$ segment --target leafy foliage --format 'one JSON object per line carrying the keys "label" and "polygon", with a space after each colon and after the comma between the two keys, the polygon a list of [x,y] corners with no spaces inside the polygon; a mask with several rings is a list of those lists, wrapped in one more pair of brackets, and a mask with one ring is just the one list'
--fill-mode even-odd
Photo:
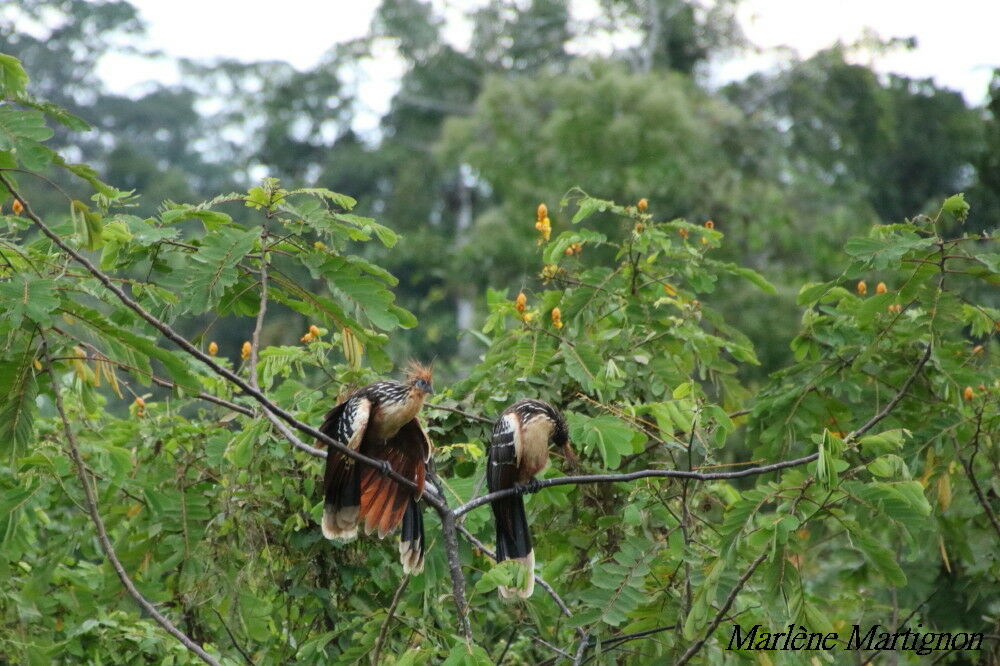
{"label": "leafy foliage", "polygon": [[[657,478],[552,486],[526,497],[540,573],[566,602],[570,616],[541,588],[522,606],[505,605],[492,591],[524,575],[463,542],[458,555],[469,584],[473,642],[460,636],[439,523],[429,518],[427,570],[402,588],[395,546],[370,540],[333,544],[320,538],[319,460],[294,452],[252,401],[202,361],[177,348],[108,288],[113,283],[150,315],[182,331],[222,367],[249,378],[254,325],[267,272],[269,320],[315,322],[297,344],[267,344],[283,336],[264,332],[255,379],[273,402],[303,422],[316,424],[344,391],[390,372],[389,337],[418,322],[395,301],[396,278],[370,259],[368,246],[402,246],[396,231],[351,212],[355,199],[323,188],[286,189],[275,179],[198,204],[165,203],[153,216],[131,215],[132,194],[102,183],[92,168],[69,164],[44,144],[37,108],[21,99],[26,77],[14,59],[1,58],[7,125],[22,132],[0,147],[3,179],[20,193],[18,169],[53,168],[95,190],[87,205],[68,199],[43,221],[60,242],[100,265],[100,277],[59,248],[7,193],[0,232],[0,292],[10,304],[0,320],[0,563],[0,659],[17,663],[192,663],[196,657],[133,608],[96,542],[62,428],[70,427],[97,493],[98,507],[120,560],[143,594],[221,662],[238,663],[237,646],[258,662],[356,663],[379,646],[385,663],[485,664],[500,658],[527,664],[583,649],[603,662],[664,663],[706,638],[696,658],[711,664],[726,658],[723,626],[705,635],[725,607],[746,626],[798,623],[824,631],[863,621],[888,625],[908,612],[938,630],[987,631],[997,623],[1000,571],[996,530],[998,399],[998,307],[990,291],[1000,280],[993,233],[964,232],[957,225],[975,215],[959,197],[947,198],[937,212],[882,225],[846,242],[837,277],[804,286],[778,284],[726,257],[722,229],[659,215],[655,206],[616,203],[573,189],[560,202],[554,238],[529,239],[531,215],[510,238],[537,276],[517,289],[502,283],[486,292],[482,358],[436,399],[459,412],[426,409],[441,483],[450,500],[468,501],[481,487],[486,429],[466,413],[491,419],[514,398],[548,399],[566,414],[575,451],[558,453],[546,476],[676,470],[711,472],[796,459],[808,461],[771,471],[699,481]],[[802,322],[787,366],[757,384],[744,378],[759,362],[740,310],[727,307],[722,286],[738,282],[755,291],[797,292]],[[660,95],[676,96],[679,125],[697,122],[683,83],[664,93],[607,76],[594,85],[625,88],[657,109]],[[247,344],[217,345],[213,327],[219,315],[238,321]],[[485,505],[465,515],[463,528],[489,544],[492,533]],[[563,181],[572,182],[571,163],[553,155]],[[686,150],[713,139],[699,129]],[[57,394],[69,410],[65,424],[54,406]],[[562,132],[558,113],[540,125]],[[582,96],[579,80],[564,85]]]}

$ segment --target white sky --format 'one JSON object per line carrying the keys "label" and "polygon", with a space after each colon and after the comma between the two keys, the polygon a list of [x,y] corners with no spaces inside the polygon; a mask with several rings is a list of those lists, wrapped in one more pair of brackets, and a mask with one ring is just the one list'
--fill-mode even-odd
{"label": "white sky", "polygon": [[[788,46],[804,58],[838,40],[853,42],[869,27],[882,37],[917,37],[917,50],[879,56],[872,63],[880,72],[894,72],[916,77],[933,77],[938,84],[961,90],[970,103],[983,103],[993,67],[1000,66],[1000,41],[995,34],[1000,23],[1000,0],[951,0],[946,3],[923,0],[745,0],[738,15],[751,42],[765,49]],[[147,23],[149,39],[141,46],[177,57],[202,58],[228,57],[243,60],[284,60],[301,69],[311,67],[333,43],[366,35],[378,0],[342,0],[320,3],[310,0],[283,0],[277,4],[260,0],[131,0]],[[116,54],[103,60],[99,72],[114,91],[137,93],[147,81],[178,82],[178,72],[168,62],[151,63]],[[375,117],[385,109],[402,69],[387,49],[362,75],[360,95]],[[773,65],[781,58],[773,52],[717,64],[715,77],[727,81]],[[449,15],[448,39],[458,43],[468,42],[467,27],[460,19],[462,3],[458,0],[435,0]],[[572,0],[576,9],[588,14],[593,0]]]}

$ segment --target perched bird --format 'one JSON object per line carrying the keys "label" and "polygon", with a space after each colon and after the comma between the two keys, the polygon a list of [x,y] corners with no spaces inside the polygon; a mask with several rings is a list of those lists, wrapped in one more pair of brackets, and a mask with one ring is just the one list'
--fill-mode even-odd
{"label": "perched bird", "polygon": [[364,521],[367,534],[377,531],[381,539],[402,523],[399,550],[404,573],[418,573],[423,569],[424,535],[421,510],[417,502],[423,493],[427,465],[431,450],[430,442],[417,417],[426,396],[432,392],[432,370],[412,362],[404,382],[381,381],[357,390],[328,413],[320,430],[333,439],[369,457],[382,460],[400,475],[413,480],[416,490],[403,486],[386,475],[387,468],[381,469],[358,463],[344,454],[330,450],[327,459],[324,480],[325,503],[322,524],[323,535],[329,539],[354,539],[357,535],[359,521]]}
{"label": "perched bird", "polygon": [[[548,448],[550,444],[568,447],[568,436],[565,421],[559,412],[547,403],[538,400],[524,399],[516,402],[505,409],[494,424],[488,453],[487,482],[490,492],[511,488],[523,491],[531,488],[537,481],[533,478],[548,464]],[[525,586],[521,588],[499,587],[500,595],[507,599],[515,594],[523,598],[529,598],[533,591],[534,553],[521,493],[492,501],[492,509],[495,517],[497,562],[512,559],[523,563],[528,571]]]}

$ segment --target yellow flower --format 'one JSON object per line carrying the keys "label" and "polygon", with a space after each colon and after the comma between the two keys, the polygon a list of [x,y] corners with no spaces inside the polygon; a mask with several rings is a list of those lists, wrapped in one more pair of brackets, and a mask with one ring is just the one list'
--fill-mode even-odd
{"label": "yellow flower", "polygon": [[710,220],[708,220],[704,223],[704,227],[708,229],[714,229],[714,221]]}
{"label": "yellow flower", "polygon": [[561,313],[560,308],[556,307],[551,310],[551,318],[553,325],[558,329],[562,329],[563,325],[561,321]]}
{"label": "yellow flower", "polygon": [[877,294],[883,294],[887,292],[887,288],[885,283],[883,282],[879,282],[876,287],[876,290],[875,290]]}
{"label": "yellow flower", "polygon": [[573,243],[564,250],[564,255],[571,256],[582,252],[582,243],[578,242]]}
{"label": "yellow flower", "polygon": [[553,264],[549,264],[544,266],[541,272],[541,277],[545,280],[549,280],[553,278],[559,271],[558,265]]}
{"label": "yellow flower", "polygon": [[137,396],[134,401],[134,405],[136,406],[136,417],[140,418],[144,417],[146,404],[143,398]]}
{"label": "yellow flower", "polygon": [[867,292],[867,286],[864,280],[858,282],[856,286],[856,290],[858,294],[864,296]]}
{"label": "yellow flower", "polygon": [[516,298],[515,305],[516,310],[520,313],[524,313],[526,306],[526,296],[523,291],[518,294]]}
{"label": "yellow flower", "polygon": [[244,361],[249,358],[251,353],[251,344],[249,341],[245,341],[242,346],[241,351],[241,357]]}
{"label": "yellow flower", "polygon": [[308,332],[313,338],[317,338],[321,337],[321,332],[319,328],[315,325],[310,325],[308,331]]}
{"label": "yellow flower", "polygon": [[535,228],[540,232],[541,236],[539,243],[549,241],[551,234],[551,223],[549,217],[545,217],[535,222]]}
{"label": "yellow flower", "polygon": [[19,199],[14,199],[12,206],[12,212],[18,216],[22,213],[24,209],[23,205]]}
{"label": "yellow flower", "polygon": [[540,203],[536,210],[536,220],[540,221],[548,217],[547,207],[545,203]]}
{"label": "yellow flower", "polygon": [[208,354],[211,356],[215,356],[218,351],[218,346],[216,342],[213,341],[208,344]]}
{"label": "yellow flower", "polygon": [[313,339],[313,335],[309,332],[305,333],[300,339],[300,342],[307,343],[311,342]]}
{"label": "yellow flower", "polygon": [[643,213],[647,211],[648,207],[648,200],[645,198],[641,198],[637,203],[637,208],[639,212]]}
{"label": "yellow flower", "polygon": [[888,307],[888,311],[892,313],[897,313],[901,312],[901,305],[897,304],[890,304]]}
{"label": "yellow flower", "polygon": [[971,386],[966,386],[963,392],[963,396],[966,401],[972,401],[975,396],[974,392]]}

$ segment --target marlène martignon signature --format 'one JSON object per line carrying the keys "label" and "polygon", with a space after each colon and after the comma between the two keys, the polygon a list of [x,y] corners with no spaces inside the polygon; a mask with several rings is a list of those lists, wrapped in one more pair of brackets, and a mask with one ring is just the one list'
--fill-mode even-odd
{"label": "marl\u00e8ne martignon signature", "polygon": [[[829,651],[839,649],[879,651],[912,651],[921,656],[937,651],[980,650],[984,634],[963,632],[951,633],[922,632],[907,628],[895,632],[889,631],[876,624],[864,631],[860,625],[854,624],[845,642],[837,632],[811,632],[803,626],[787,625],[787,631],[772,632],[764,631],[759,623],[748,630],[734,624],[727,650],[780,651]],[[918,630],[923,624],[917,624]]]}

